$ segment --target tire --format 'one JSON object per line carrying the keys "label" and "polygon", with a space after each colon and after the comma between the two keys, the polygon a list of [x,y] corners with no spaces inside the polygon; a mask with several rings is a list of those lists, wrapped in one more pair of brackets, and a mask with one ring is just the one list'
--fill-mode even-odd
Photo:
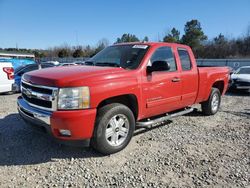
{"label": "tire", "polygon": [[135,119],[133,114],[131,110],[126,106],[122,104],[118,103],[112,103],[114,104],[109,104],[103,107],[98,110],[97,115],[94,133],[93,137],[91,141],[91,145],[94,149],[103,154],[106,155],[112,154],[120,151],[126,147],[129,143],[133,135],[135,128]]}
{"label": "tire", "polygon": [[210,95],[207,101],[206,101],[201,104],[202,112],[205,115],[213,115],[217,113],[219,109],[221,101],[221,95],[220,91],[216,88],[212,88]]}

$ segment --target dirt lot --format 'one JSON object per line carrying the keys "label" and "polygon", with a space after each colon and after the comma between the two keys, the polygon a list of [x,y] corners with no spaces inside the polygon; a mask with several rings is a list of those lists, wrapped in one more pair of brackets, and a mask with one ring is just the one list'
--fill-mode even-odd
{"label": "dirt lot", "polygon": [[207,187],[246,187],[250,185],[250,93],[235,93],[224,96],[220,111],[214,116],[206,117],[202,116],[198,111],[185,116],[176,118],[162,126],[149,130],[142,129],[136,131],[135,135],[128,147],[124,150],[116,154],[109,156],[102,156],[96,153],[91,148],[73,148],[60,145],[55,143],[49,138],[42,134],[37,133],[31,130],[20,118],[17,113],[16,106],[16,99],[18,95],[0,95],[0,187],[49,187],[53,186],[58,187],[121,187],[194,187],[198,186]]}

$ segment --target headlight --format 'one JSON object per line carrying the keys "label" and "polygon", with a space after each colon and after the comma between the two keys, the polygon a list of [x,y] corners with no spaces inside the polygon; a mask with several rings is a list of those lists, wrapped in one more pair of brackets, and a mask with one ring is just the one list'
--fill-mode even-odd
{"label": "headlight", "polygon": [[71,88],[61,88],[59,89],[58,104],[58,109],[85,109],[90,107],[90,96],[89,87],[73,87]]}

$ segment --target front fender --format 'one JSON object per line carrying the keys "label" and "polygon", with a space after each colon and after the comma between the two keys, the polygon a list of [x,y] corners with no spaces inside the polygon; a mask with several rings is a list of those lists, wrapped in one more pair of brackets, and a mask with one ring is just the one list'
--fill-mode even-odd
{"label": "front fender", "polygon": [[94,85],[90,87],[91,99],[91,108],[96,108],[100,103],[106,99],[113,97],[129,94],[132,94],[136,96],[138,101],[141,101],[139,100],[140,96],[140,88],[136,77],[129,77],[131,78],[126,77],[124,78],[120,78],[112,80],[108,80],[97,83]]}

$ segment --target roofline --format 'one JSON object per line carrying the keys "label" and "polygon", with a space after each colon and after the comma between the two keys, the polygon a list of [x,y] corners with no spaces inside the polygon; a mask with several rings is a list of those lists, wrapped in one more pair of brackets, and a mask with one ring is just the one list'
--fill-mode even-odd
{"label": "roofline", "polygon": [[13,52],[14,53],[8,52],[0,52],[0,57],[28,57],[35,58],[35,55],[33,54],[17,53]]}
{"label": "roofline", "polygon": [[152,46],[161,44],[162,45],[176,46],[179,47],[188,47],[188,46],[183,44],[177,43],[160,42],[159,42],[127,42],[123,43],[117,43],[112,45],[112,46],[127,45],[147,45]]}

